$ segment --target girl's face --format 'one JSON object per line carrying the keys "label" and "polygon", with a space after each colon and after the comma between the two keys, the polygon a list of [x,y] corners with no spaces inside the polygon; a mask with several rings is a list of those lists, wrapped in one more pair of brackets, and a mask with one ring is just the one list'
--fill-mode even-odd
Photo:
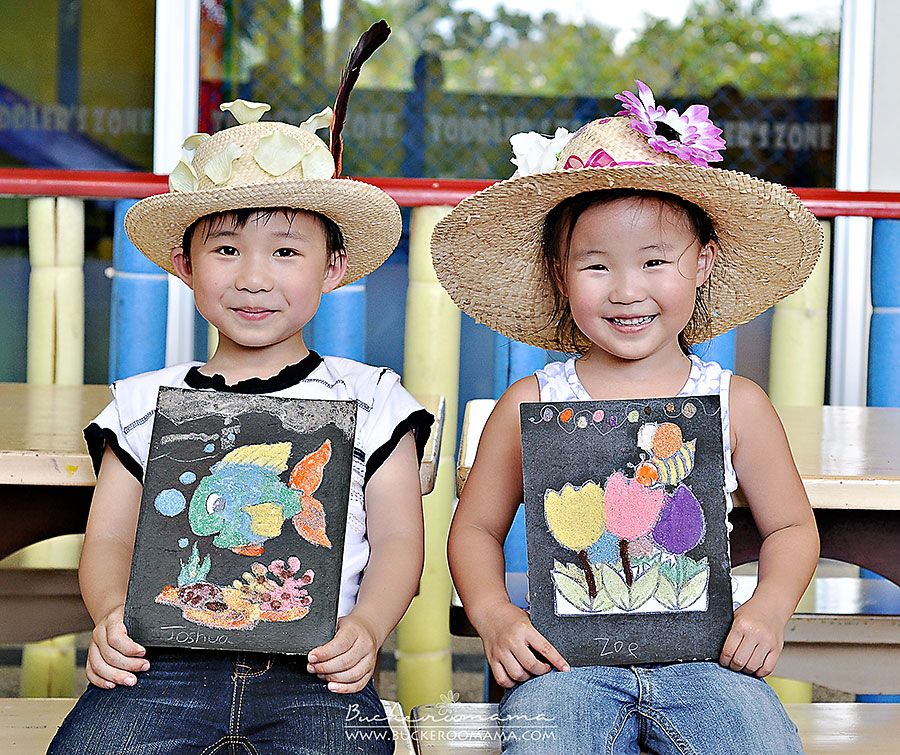
{"label": "girl's face", "polygon": [[677,338],[693,315],[696,291],[709,277],[716,251],[713,242],[701,247],[688,218],[678,209],[653,198],[642,199],[631,197],[591,206],[581,214],[574,226],[564,278],[564,292],[568,298],[573,318],[580,331],[599,349],[621,359],[639,360],[666,350],[681,352]]}

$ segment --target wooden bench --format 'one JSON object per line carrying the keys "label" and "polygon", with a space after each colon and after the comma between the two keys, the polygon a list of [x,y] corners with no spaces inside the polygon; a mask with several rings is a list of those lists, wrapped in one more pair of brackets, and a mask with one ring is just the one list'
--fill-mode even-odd
{"label": "wooden bench", "polygon": [[[813,682],[854,694],[899,694],[900,688],[900,560],[896,555],[900,548],[900,454],[890,450],[896,448],[895,429],[900,420],[900,410],[846,407],[780,407],[779,410],[820,527],[823,555],[870,567],[875,564],[894,582],[835,577],[815,580],[814,612],[796,614],[786,627],[785,648],[774,674],[787,678]],[[474,459],[481,432],[495,402],[491,400],[473,400],[466,405],[457,469],[457,488],[461,494]],[[736,565],[757,559],[759,539],[741,495],[737,495],[733,512],[732,561]],[[523,574],[507,574],[507,587],[512,601],[521,607],[526,608],[527,577]],[[474,635],[456,595],[451,610],[451,632],[462,635]],[[743,599],[750,597],[753,586],[745,583]],[[871,553],[857,558],[867,547]]]}
{"label": "wooden bench", "polygon": [[[789,704],[786,711],[797,726],[807,755],[892,755],[900,751],[900,704],[831,703]],[[500,753],[500,732],[497,720],[497,705],[478,703],[449,703],[434,705],[425,705],[414,708],[410,717],[410,732],[418,755],[440,755],[457,752],[484,755]],[[552,724],[547,723],[545,736],[552,737]]]}
{"label": "wooden bench", "polygon": [[[43,755],[62,721],[76,701],[70,698],[46,698],[40,699],[0,698],[0,753],[20,755]],[[395,739],[394,755],[413,755],[412,741],[400,703],[393,701],[383,701]]]}

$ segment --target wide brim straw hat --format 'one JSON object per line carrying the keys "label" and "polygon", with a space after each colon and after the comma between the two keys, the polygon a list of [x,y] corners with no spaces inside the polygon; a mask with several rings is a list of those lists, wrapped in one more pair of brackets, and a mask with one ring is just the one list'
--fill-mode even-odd
{"label": "wide brim straw hat", "polygon": [[239,101],[222,105],[233,113],[240,123],[211,135],[197,134],[185,140],[185,149],[193,149],[192,159],[183,158],[169,178],[169,193],[152,196],[135,204],[126,214],[125,229],[132,242],[150,260],[168,272],[175,273],[170,258],[171,250],[182,245],[184,233],[197,219],[218,212],[254,208],[284,207],[321,213],[335,222],[343,234],[348,268],[342,284],[351,283],[376,269],[389,257],[400,239],[402,225],[399,207],[384,191],[364,182],[335,176],[335,163],[327,145],[314,132],[327,126],[332,116],[329,107],[300,126],[279,122],[257,120],[268,105]]}
{"label": "wide brim straw hat", "polygon": [[545,171],[503,180],[466,199],[436,226],[432,239],[433,262],[440,281],[458,307],[482,323],[512,339],[543,348],[565,351],[572,347],[558,341],[552,289],[542,257],[542,234],[546,215],[563,200],[585,192],[608,189],[635,189],[674,194],[702,208],[712,220],[720,250],[709,279],[701,293],[708,303],[710,321],[707,327],[694,316],[684,334],[691,344],[718,335],[753,318],[801,286],[810,275],[824,245],[821,225],[789,189],[739,172],[700,166],[667,151],[657,151],[629,117],[610,117],[591,122],[570,136],[561,130],[554,141],[564,141],[557,158]]}

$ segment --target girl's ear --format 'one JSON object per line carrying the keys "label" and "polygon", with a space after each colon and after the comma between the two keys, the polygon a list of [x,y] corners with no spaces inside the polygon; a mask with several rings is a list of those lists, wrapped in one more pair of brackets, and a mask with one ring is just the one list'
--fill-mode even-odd
{"label": "girl's ear", "polygon": [[189,287],[193,290],[193,277],[190,259],[184,252],[183,247],[177,247],[171,250],[170,259],[176,275],[180,279]]}
{"label": "girl's ear", "polygon": [[701,248],[698,257],[696,281],[696,288],[702,286],[710,277],[715,260],[718,255],[718,247],[715,241],[711,240]]}
{"label": "girl's ear", "polygon": [[328,264],[325,270],[325,276],[323,280],[322,293],[329,293],[338,287],[346,274],[347,268],[347,260],[346,253],[344,253]]}

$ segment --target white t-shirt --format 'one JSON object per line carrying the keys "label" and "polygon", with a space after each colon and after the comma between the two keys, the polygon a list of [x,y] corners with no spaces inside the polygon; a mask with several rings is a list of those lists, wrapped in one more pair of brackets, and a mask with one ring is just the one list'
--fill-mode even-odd
{"label": "white t-shirt", "polygon": [[125,467],[142,483],[146,468],[158,390],[162,386],[311,399],[355,400],[358,408],[338,615],[347,615],[355,606],[360,578],[369,558],[364,495],[365,484],[408,431],[413,430],[420,459],[434,419],[401,385],[399,375],[387,368],[380,368],[338,357],[322,357],[312,351],[306,358],[268,379],[253,378],[228,386],[221,375],[207,376],[199,372],[200,362],[185,363],[119,380],[110,387],[114,399],[83,432],[96,472],[108,444]]}

